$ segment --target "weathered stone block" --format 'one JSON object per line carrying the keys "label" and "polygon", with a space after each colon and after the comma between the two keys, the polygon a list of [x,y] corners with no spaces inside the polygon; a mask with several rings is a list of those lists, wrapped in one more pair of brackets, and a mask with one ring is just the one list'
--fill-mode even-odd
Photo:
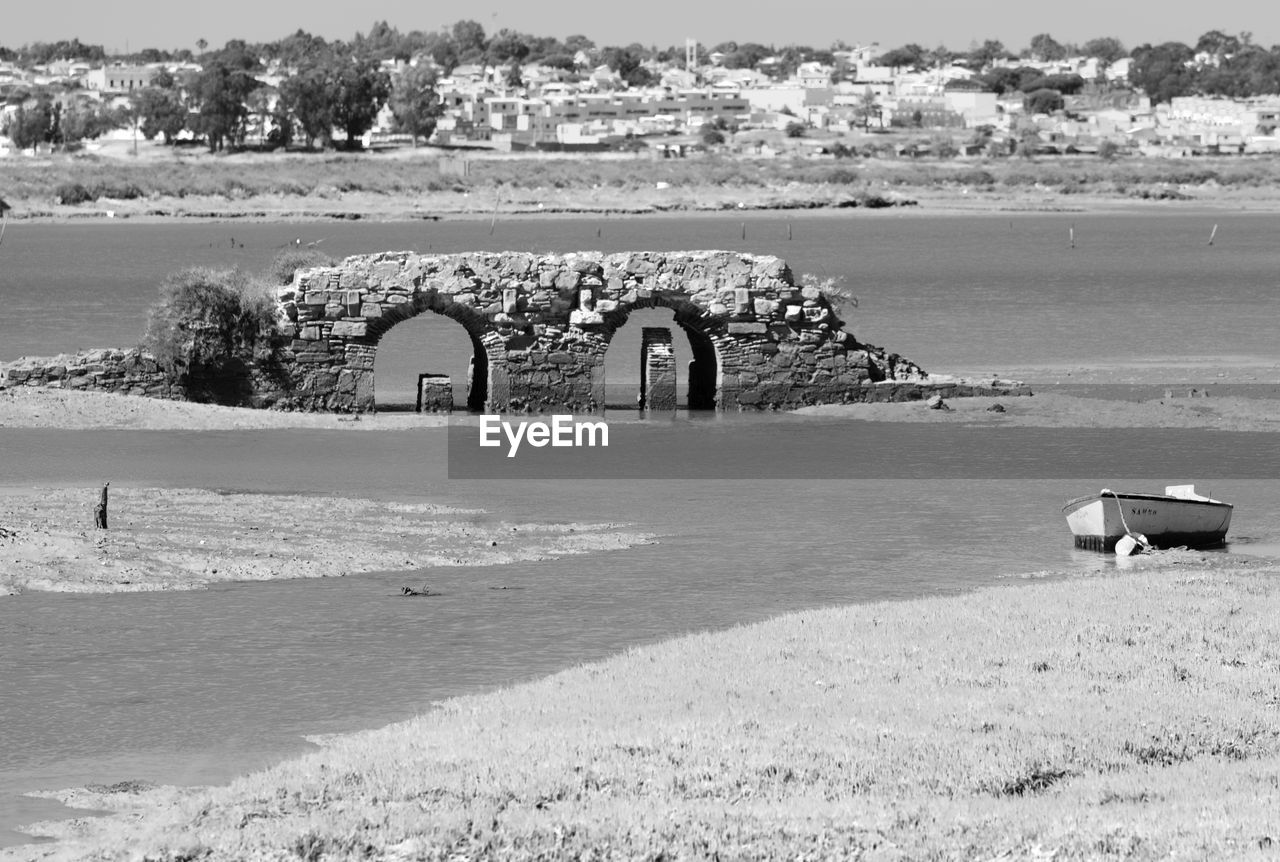
{"label": "weathered stone block", "polygon": [[358,322],[350,321],[336,321],[331,330],[331,337],[361,338],[365,336],[367,332],[367,323],[362,321]]}
{"label": "weathered stone block", "polygon": [[732,322],[727,325],[727,331],[732,335],[762,335],[768,332],[768,328],[764,323],[754,322]]}
{"label": "weathered stone block", "polygon": [[595,311],[575,309],[571,311],[569,321],[571,325],[582,327],[603,325],[604,319],[600,313]]}

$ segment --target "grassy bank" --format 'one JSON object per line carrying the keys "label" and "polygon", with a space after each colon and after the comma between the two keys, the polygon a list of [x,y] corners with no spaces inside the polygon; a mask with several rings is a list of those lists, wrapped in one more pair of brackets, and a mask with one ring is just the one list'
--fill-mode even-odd
{"label": "grassy bank", "polygon": [[73,795],[76,804],[129,809],[132,816],[49,828],[72,842],[21,851],[56,858],[243,859],[862,857],[873,858],[1214,858],[1268,855],[1279,840],[1280,722],[1276,689],[1280,588],[1276,569],[1216,569],[1201,555],[1184,555],[1173,568],[986,590],[963,596],[812,611],[721,633],[689,636],[490,695],[455,699],[413,721],[330,741],[324,750],[219,788],[191,793],[122,786]]}
{"label": "grassy bank", "polygon": [[897,158],[815,159],[792,156],[768,159],[711,155],[672,160],[620,154],[585,156],[452,154],[453,168],[442,167],[442,153],[432,150],[358,154],[211,154],[149,146],[142,156],[83,154],[32,159],[18,156],[0,160],[0,188],[14,208],[13,217],[69,217],[107,205],[119,215],[163,217],[245,215],[270,218],[320,214],[386,218],[501,211],[612,212],[871,206],[891,205],[917,199],[963,198],[966,204],[1032,195],[1075,205],[1088,196],[1110,201],[1189,200],[1211,203],[1225,196],[1274,201],[1280,198],[1280,159],[1257,157],[1182,159],[1128,158],[1108,161],[1092,156],[949,160]]}

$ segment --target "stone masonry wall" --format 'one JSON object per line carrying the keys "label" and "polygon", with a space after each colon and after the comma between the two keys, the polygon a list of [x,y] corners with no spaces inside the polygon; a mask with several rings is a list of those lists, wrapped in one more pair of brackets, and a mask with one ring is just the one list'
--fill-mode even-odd
{"label": "stone masonry wall", "polygon": [[0,388],[23,386],[37,386],[138,395],[179,400],[185,398],[185,392],[179,387],[171,386],[154,357],[138,348],[126,349],[96,349],[72,355],[62,355],[51,358],[26,358],[0,365]]}
{"label": "stone masonry wall", "polygon": [[295,409],[353,411],[374,409],[373,364],[379,338],[395,324],[427,311],[451,316],[468,330],[484,367],[485,405],[491,411],[594,411],[604,407],[604,354],[614,333],[636,308],[667,307],[690,338],[694,354],[718,410],[789,408],[809,404],[880,400],[873,387],[884,382],[927,383],[927,375],[914,363],[852,338],[818,288],[798,286],[780,258],[719,251],[563,254],[488,253],[429,255],[401,252],[351,257],[337,265],[301,271],[279,294],[290,379],[264,400]]}
{"label": "stone masonry wall", "polygon": [[[436,255],[396,252],[350,257],[336,265],[300,271],[278,294],[279,337],[269,366],[247,368],[247,404],[288,409],[357,412],[374,410],[374,362],[379,341],[390,328],[421,313],[440,313],[465,327],[473,343],[474,396],[468,406],[492,412],[588,412],[604,409],[604,355],[615,332],[636,309],[666,307],[690,341],[689,406],[724,410],[787,409],[813,404],[916,399],[932,395],[1023,394],[1026,387],[933,381],[913,362],[853,338],[819,289],[796,284],[786,264],[777,257],[716,251],[563,254],[487,253]],[[0,364],[0,386],[58,386],[182,399],[187,393],[167,382],[152,356],[135,349],[92,351],[75,356]]]}
{"label": "stone masonry wall", "polygon": [[677,407],[677,379],[671,329],[663,327],[644,327],[642,331],[641,352],[641,387],[640,400],[642,408],[655,411],[674,411]]}

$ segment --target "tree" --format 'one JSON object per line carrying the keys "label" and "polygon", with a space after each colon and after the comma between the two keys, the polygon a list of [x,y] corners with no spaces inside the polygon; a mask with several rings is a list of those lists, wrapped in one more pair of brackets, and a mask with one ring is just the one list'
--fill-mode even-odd
{"label": "tree", "polygon": [[391,89],[389,75],[381,70],[377,61],[371,58],[354,58],[347,62],[339,62],[331,77],[331,87],[334,125],[345,131],[347,148],[356,148],[357,140],[372,128],[378,113],[389,97]]}
{"label": "tree", "polygon": [[357,33],[352,43],[353,49],[366,56],[374,57],[380,60],[399,58],[408,59],[404,46],[404,39],[396,28],[389,25],[385,19],[373,22],[367,35]]}
{"label": "tree", "polygon": [[604,62],[621,77],[628,87],[639,87],[646,86],[652,83],[654,79],[652,73],[641,64],[641,57],[630,48],[623,48],[613,47],[604,49],[603,56]]}
{"label": "tree", "polygon": [[428,139],[433,133],[442,110],[439,96],[435,89],[437,81],[434,71],[425,65],[419,65],[408,69],[398,78],[391,89],[389,105],[395,118],[397,130],[411,134],[415,148],[419,138]]}
{"label": "tree", "polygon": [[1110,37],[1100,37],[1087,41],[1081,49],[1086,56],[1097,58],[1103,67],[1108,67],[1129,54],[1120,40]]}
{"label": "tree", "polygon": [[797,138],[804,137],[806,131],[806,127],[804,123],[797,121],[792,121],[787,123],[784,130],[785,135],[790,138]]}
{"label": "tree", "polygon": [[1188,94],[1194,87],[1194,74],[1188,67],[1195,54],[1185,43],[1167,42],[1158,46],[1144,45],[1133,50],[1129,77],[1130,81],[1145,92],[1154,103],[1168,102],[1174,97]]}
{"label": "tree", "polygon": [[876,59],[876,65],[898,68],[918,68],[925,64],[925,51],[919,44],[910,43],[890,51]]}
{"label": "tree", "polygon": [[197,38],[196,45],[201,55],[203,54],[208,45],[208,41],[203,38]]}
{"label": "tree", "polygon": [[41,95],[32,106],[20,105],[5,126],[5,133],[19,150],[29,149],[51,141],[56,125],[58,111],[49,95]]}
{"label": "tree", "polygon": [[195,77],[193,95],[199,110],[197,129],[205,136],[211,152],[241,145],[244,139],[248,114],[247,104],[250,93],[261,84],[245,70],[227,65],[220,60],[216,60]]}
{"label": "tree", "polygon": [[501,64],[511,61],[520,64],[529,55],[530,49],[525,36],[512,30],[503,28],[490,39],[487,46],[487,52],[490,63]]}
{"label": "tree", "polygon": [[1241,48],[1241,39],[1229,35],[1220,30],[1212,30],[1202,35],[1198,40],[1195,46],[1196,54],[1207,53],[1215,64],[1239,52]]}
{"label": "tree", "polygon": [[173,144],[178,134],[186,128],[189,113],[176,88],[172,86],[172,77],[166,76],[171,86],[164,86],[162,77],[157,75],[149,86],[140,91],[133,99],[134,113],[140,123],[139,127],[146,140],[154,140],[157,135],[163,134],[166,144]]}
{"label": "tree", "polygon": [[1064,59],[1067,55],[1067,49],[1047,33],[1041,33],[1032,38],[1029,46],[1028,53],[1031,58],[1042,62],[1054,61]]}
{"label": "tree", "polygon": [[702,143],[706,146],[716,146],[725,143],[725,136],[723,132],[710,123],[704,123],[701,128],[699,133]]}
{"label": "tree", "polygon": [[318,140],[323,148],[331,140],[334,118],[329,92],[328,74],[320,64],[314,64],[303,69],[293,76],[282,81],[280,88],[280,101],[286,114],[295,120],[303,133],[306,146],[310,149]]}
{"label": "tree", "polygon": [[312,35],[299,28],[294,34],[264,46],[264,53],[289,66],[297,67],[317,61],[330,51],[329,44],[321,37]]}
{"label": "tree", "polygon": [[569,52],[575,54],[580,51],[589,54],[595,50],[596,46],[594,42],[584,35],[578,34],[574,34],[565,38],[564,43],[564,48]]}
{"label": "tree", "polygon": [[1024,98],[1024,109],[1030,114],[1042,113],[1047,114],[1060,110],[1064,107],[1064,100],[1062,95],[1059,91],[1048,88],[1042,88],[1027,94]]}
{"label": "tree", "polygon": [[448,38],[437,43],[430,51],[431,59],[443,68],[448,75],[459,64],[460,60],[457,44]]}
{"label": "tree", "polygon": [[856,114],[863,121],[864,131],[869,130],[871,118],[874,116],[883,129],[883,111],[871,87],[867,86],[860,98],[856,110]]}
{"label": "tree", "polygon": [[955,55],[943,45],[940,44],[926,53],[924,59],[930,68],[939,68],[949,64]]}
{"label": "tree", "polygon": [[728,68],[749,68],[754,69],[760,62],[772,53],[770,49],[758,43],[744,43],[733,52],[725,57],[723,65]]}
{"label": "tree", "polygon": [[1027,92],[1033,89],[1032,84],[1045,77],[1039,69],[1024,66],[1013,69],[1003,67],[993,68],[975,78],[989,89],[998,94],[1014,91]]}
{"label": "tree", "polygon": [[1082,90],[1085,82],[1081,76],[1074,74],[1067,75],[1054,75],[1039,77],[1023,83],[1020,87],[1024,92],[1029,92],[1042,89],[1054,89],[1065,95],[1076,94]]}
{"label": "tree", "polygon": [[988,39],[984,41],[982,45],[969,52],[969,58],[974,67],[979,70],[989,67],[997,59],[1005,57],[1008,53],[1001,41]]}
{"label": "tree", "polygon": [[58,141],[64,147],[86,140],[98,138],[104,133],[118,126],[120,119],[115,113],[108,109],[83,100],[68,98],[63,105],[58,132]]}
{"label": "tree", "polygon": [[453,41],[456,45],[459,56],[465,60],[475,60],[483,56],[486,46],[486,36],[482,25],[473,20],[460,20],[453,25],[452,32]]}

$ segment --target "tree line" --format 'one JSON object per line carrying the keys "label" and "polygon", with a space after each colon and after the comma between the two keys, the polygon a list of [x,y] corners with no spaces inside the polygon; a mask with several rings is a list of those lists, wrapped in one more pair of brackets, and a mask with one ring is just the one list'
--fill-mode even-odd
{"label": "tree line", "polygon": [[[504,28],[491,35],[475,20],[462,20],[438,31],[400,31],[381,20],[349,41],[324,39],[301,29],[277,41],[256,43],[234,40],[211,52],[201,39],[196,53],[145,48],[127,58],[138,63],[196,60],[202,70],[177,76],[161,72],[123,108],[111,109],[70,93],[47,89],[28,94],[12,87],[6,97],[22,103],[4,129],[18,147],[69,145],[112,128],[131,126],[150,140],[160,135],[171,144],[186,130],[203,138],[213,150],[242,146],[255,131],[271,146],[353,146],[373,125],[382,106],[390,104],[398,130],[418,139],[430,136],[441,112],[434,69],[428,63],[411,66],[393,80],[383,67],[384,61],[428,57],[446,74],[466,63],[508,66],[508,84],[520,86],[520,65],[534,62],[561,69],[570,80],[584,72],[580,58],[610,66],[628,87],[654,83],[647,62],[679,62],[685,47],[598,46],[586,36],[540,37]],[[1078,45],[1062,43],[1046,33],[1036,35],[1019,55],[1009,51],[998,39],[974,43],[966,53],[909,44],[887,51],[873,62],[897,68],[937,68],[961,59],[980,72],[969,85],[953,81],[950,86],[980,86],[998,93],[1024,92],[1029,111],[1050,111],[1062,107],[1063,97],[1078,91],[1086,83],[1077,75],[1046,75],[1033,67],[992,64],[1017,59],[1046,63],[1080,55],[1096,57],[1102,68],[1131,56],[1130,81],[1157,102],[1192,93],[1241,98],[1280,92],[1280,45],[1267,50],[1253,43],[1249,32],[1234,36],[1216,30],[1203,34],[1194,46],[1172,41],[1128,50],[1118,39],[1103,36]],[[857,72],[838,63],[836,53],[849,47],[838,41],[830,49],[723,42],[701,51],[718,53],[725,67],[758,69],[776,78],[789,77],[802,62],[818,61],[834,67],[833,79],[853,79]],[[106,62],[104,48],[71,40],[0,49],[0,60],[33,63],[62,59]],[[260,78],[273,63],[289,70],[273,100]],[[334,142],[333,129],[344,137]]]}
{"label": "tree line", "polygon": [[1009,52],[999,40],[987,40],[965,52],[952,52],[943,45],[931,50],[912,43],[886,52],[875,61],[880,65],[921,69],[937,68],[960,59],[976,70],[987,70],[974,79],[999,94],[1013,89],[1026,93],[1039,89],[1057,89],[1062,96],[1072,92],[1056,84],[1079,88],[1069,79],[1077,76],[1059,76],[1059,82],[1044,82],[1045,74],[1031,67],[991,67],[995,61],[1029,60],[1039,62],[1059,61],[1073,56],[1096,57],[1102,71],[1124,57],[1131,57],[1128,82],[1146,93],[1154,103],[1169,102],[1173,97],[1197,95],[1247,98],[1280,93],[1280,44],[1267,49],[1253,43],[1250,32],[1232,35],[1219,30],[1206,31],[1193,45],[1178,42],[1146,43],[1130,50],[1114,37],[1100,37],[1078,45],[1058,42],[1049,33],[1035,35],[1022,53]]}

